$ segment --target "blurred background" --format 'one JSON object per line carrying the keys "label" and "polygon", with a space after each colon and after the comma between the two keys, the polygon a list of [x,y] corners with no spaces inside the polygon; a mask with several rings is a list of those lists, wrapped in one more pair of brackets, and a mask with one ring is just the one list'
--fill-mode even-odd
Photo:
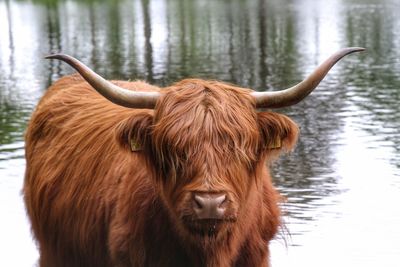
{"label": "blurred background", "polygon": [[367,52],[349,55],[337,64],[311,96],[294,107],[278,110],[294,119],[301,128],[301,136],[294,152],[281,158],[273,166],[274,183],[288,200],[283,205],[285,226],[271,246],[273,266],[375,266],[398,267],[400,262],[400,18],[400,2],[396,0],[199,0],[195,1],[175,0],[85,0],[0,0],[0,262],[0,266],[34,266],[39,256],[30,233],[20,192],[25,168],[23,134],[31,113],[48,86],[63,75],[72,73],[72,69],[62,62],[45,60],[44,56],[53,52],[63,52],[78,58],[107,79],[141,79],[160,86],[168,85],[183,78],[196,77],[221,80],[262,91],[278,90],[291,86],[304,78],[325,59],[340,48],[351,46],[367,47]]}

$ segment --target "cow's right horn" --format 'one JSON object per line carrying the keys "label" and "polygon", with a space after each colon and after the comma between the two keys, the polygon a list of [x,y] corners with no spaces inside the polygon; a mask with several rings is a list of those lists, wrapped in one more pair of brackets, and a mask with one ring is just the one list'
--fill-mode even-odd
{"label": "cow's right horn", "polygon": [[130,108],[135,108],[152,109],[155,107],[157,99],[159,98],[160,94],[159,92],[147,92],[133,91],[125,89],[115,85],[108,81],[103,78],[81,62],[73,57],[63,54],[54,54],[44,57],[47,59],[58,59],[64,61],[80,73],[83,78],[97,91],[106,98],[112,102],[119,105]]}
{"label": "cow's right horn", "polygon": [[311,93],[318,85],[328,72],[340,59],[349,54],[356,52],[363,51],[366,49],[359,47],[348,47],[340,50],[334,54],[324,62],[320,66],[315,69],[313,73],[301,82],[294,86],[290,88],[284,90],[268,92],[253,92],[252,94],[256,101],[256,108],[279,108],[293,105],[299,102]]}

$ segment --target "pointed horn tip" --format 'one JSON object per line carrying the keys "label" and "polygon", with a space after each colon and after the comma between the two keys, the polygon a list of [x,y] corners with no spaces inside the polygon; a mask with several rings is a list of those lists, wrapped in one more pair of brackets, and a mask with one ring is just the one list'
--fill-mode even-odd
{"label": "pointed horn tip", "polygon": [[348,51],[348,53],[358,52],[362,52],[366,50],[366,48],[360,47],[349,47],[344,49]]}
{"label": "pointed horn tip", "polygon": [[65,54],[57,53],[55,54],[51,54],[44,57],[46,59],[61,59],[68,58],[69,56]]}

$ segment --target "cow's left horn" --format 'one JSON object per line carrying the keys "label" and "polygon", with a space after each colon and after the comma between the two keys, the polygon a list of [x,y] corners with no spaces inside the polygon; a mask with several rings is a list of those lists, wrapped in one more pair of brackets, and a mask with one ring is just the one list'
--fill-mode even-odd
{"label": "cow's left horn", "polygon": [[106,80],[99,75],[93,71],[88,67],[78,60],[70,56],[63,54],[55,54],[44,57],[47,59],[58,59],[63,61],[67,63],[80,73],[83,78],[97,91],[106,98],[112,102],[119,105],[130,108],[146,108],[151,109],[155,107],[156,102],[160,95],[160,92],[145,92],[133,91],[122,88]]}
{"label": "cow's left horn", "polygon": [[256,100],[256,108],[279,108],[293,105],[298,103],[312,92],[326,75],[331,68],[342,58],[347,55],[354,52],[364,51],[366,49],[359,47],[351,47],[349,48],[345,48],[340,50],[334,54],[324,62],[309,76],[304,80],[298,84],[290,88],[283,90],[279,91],[267,92],[253,92],[252,94]]}

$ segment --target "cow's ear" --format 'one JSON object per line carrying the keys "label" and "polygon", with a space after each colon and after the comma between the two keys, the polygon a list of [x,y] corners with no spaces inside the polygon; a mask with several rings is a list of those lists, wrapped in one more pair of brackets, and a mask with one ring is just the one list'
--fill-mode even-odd
{"label": "cow's ear", "polygon": [[288,117],[284,115],[270,112],[259,112],[258,115],[258,121],[261,134],[261,147],[263,151],[272,152],[289,151],[293,148],[296,143],[298,135],[299,130],[297,124]]}
{"label": "cow's ear", "polygon": [[132,116],[119,123],[116,129],[116,137],[119,144],[125,149],[129,150],[133,152],[139,152],[144,150],[148,148],[150,144],[151,140],[151,134],[153,122],[153,115],[152,111],[143,111]]}

